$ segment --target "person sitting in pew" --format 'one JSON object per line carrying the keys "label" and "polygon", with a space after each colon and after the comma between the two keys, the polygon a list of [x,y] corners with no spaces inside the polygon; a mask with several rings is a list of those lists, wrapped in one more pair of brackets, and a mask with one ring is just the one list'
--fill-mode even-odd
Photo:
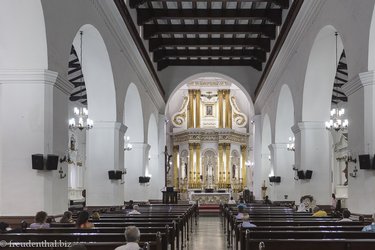
{"label": "person sitting in pew", "polygon": [[129,200],[129,204],[126,204],[125,200],[124,202],[124,206],[122,208],[123,210],[128,209],[133,209],[134,204],[133,200]]}
{"label": "person sitting in pew", "polygon": [[92,213],[91,218],[93,221],[99,221],[100,220],[100,216],[99,212],[96,211]]}
{"label": "person sitting in pew", "polygon": [[238,208],[238,214],[236,215],[236,219],[240,220],[243,219],[244,215],[244,208],[246,208],[242,205],[239,205]]}
{"label": "person sitting in pew", "polygon": [[247,207],[245,202],[243,198],[244,197],[240,197],[239,201],[238,206],[243,206],[245,209]]}
{"label": "person sitting in pew", "polygon": [[134,209],[127,214],[132,215],[137,215],[141,214],[139,211],[139,206],[138,205],[134,205],[133,208]]}
{"label": "person sitting in pew", "polygon": [[311,216],[316,217],[326,217],[327,215],[327,213],[323,210],[322,210],[317,206],[315,207],[314,207],[313,211],[313,215]]}
{"label": "person sitting in pew", "polygon": [[228,204],[232,204],[230,205],[236,204],[236,203],[233,197],[231,195],[229,202],[228,200]]}
{"label": "person sitting in pew", "polygon": [[89,219],[89,213],[86,211],[81,211],[78,215],[76,222],[76,227],[79,228],[85,229],[86,228],[92,228],[94,227],[93,224],[88,221]]}
{"label": "person sitting in pew", "polygon": [[74,223],[74,221],[72,217],[72,212],[68,211],[65,211],[62,218],[60,219],[60,223]]}
{"label": "person sitting in pew", "polygon": [[134,226],[128,226],[125,231],[125,238],[127,243],[128,244],[117,247],[115,250],[139,250],[140,248],[139,244],[138,243],[140,239],[140,232],[138,228]]}
{"label": "person sitting in pew", "polygon": [[272,204],[271,199],[270,201],[268,196],[265,196],[263,203],[267,205],[271,205]]}
{"label": "person sitting in pew", "polygon": [[249,214],[245,213],[242,219],[244,221],[241,223],[241,227],[244,228],[250,228],[257,227],[256,225],[250,222],[250,218]]}
{"label": "person sitting in pew", "polygon": [[48,216],[46,212],[42,211],[37,212],[37,213],[35,217],[35,222],[30,225],[30,228],[33,229],[38,229],[49,228],[50,226],[50,224],[48,223],[46,223],[47,217]]}
{"label": "person sitting in pew", "polygon": [[350,211],[347,209],[345,209],[342,214],[342,219],[338,221],[341,222],[350,222],[353,221],[349,218],[351,215]]}
{"label": "person sitting in pew", "polygon": [[366,226],[361,230],[364,232],[375,232],[375,212],[372,216],[372,224]]}

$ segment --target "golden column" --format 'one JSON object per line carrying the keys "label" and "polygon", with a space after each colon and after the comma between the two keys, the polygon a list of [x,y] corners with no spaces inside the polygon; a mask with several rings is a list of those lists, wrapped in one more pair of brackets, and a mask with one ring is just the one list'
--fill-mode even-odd
{"label": "golden column", "polygon": [[201,147],[200,144],[196,144],[196,179],[197,187],[199,188],[201,186],[200,173],[200,166],[201,162],[200,147]]}
{"label": "golden column", "polygon": [[195,111],[196,117],[196,126],[194,127],[199,128],[200,128],[200,114],[201,116],[200,112],[201,108],[200,102],[201,92],[200,90],[196,90],[196,94],[195,98],[196,102],[196,113]]}
{"label": "golden column", "polygon": [[230,185],[230,173],[231,169],[230,162],[230,145],[228,142],[225,146],[226,156],[226,184],[229,185]]}
{"label": "golden column", "polygon": [[219,108],[218,116],[219,124],[219,128],[223,128],[223,92],[222,90],[218,90],[218,110]]}
{"label": "golden column", "polygon": [[194,90],[188,90],[189,100],[188,117],[188,128],[194,128]]}
{"label": "golden column", "polygon": [[247,151],[247,146],[245,145],[241,145],[242,162],[242,170],[241,174],[242,178],[242,185],[244,189],[246,186],[246,178],[247,170],[246,172],[247,166],[246,167]]}
{"label": "golden column", "polygon": [[219,156],[219,186],[220,188],[223,183],[224,171],[223,152],[223,144],[219,144],[218,146]]}
{"label": "golden column", "polygon": [[232,112],[230,102],[230,90],[226,90],[225,93],[225,99],[226,111],[225,128],[232,128]]}
{"label": "golden column", "polygon": [[193,176],[194,168],[193,170],[194,166],[194,144],[190,143],[189,144],[189,177],[188,184],[189,188],[192,188],[193,180],[194,179]]}
{"label": "golden column", "polygon": [[173,161],[174,171],[173,169],[174,177],[173,179],[174,187],[178,189],[179,187],[179,181],[178,164],[178,157],[179,147],[178,145],[174,145],[173,148]]}

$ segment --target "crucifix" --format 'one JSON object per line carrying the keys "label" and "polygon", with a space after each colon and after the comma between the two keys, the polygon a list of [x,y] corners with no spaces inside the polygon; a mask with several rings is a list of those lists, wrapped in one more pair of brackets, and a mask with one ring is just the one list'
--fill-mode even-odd
{"label": "crucifix", "polygon": [[165,157],[165,187],[167,187],[167,182],[168,174],[170,170],[171,167],[170,160],[172,157],[173,156],[168,154],[168,149],[166,145],[165,147],[164,155]]}

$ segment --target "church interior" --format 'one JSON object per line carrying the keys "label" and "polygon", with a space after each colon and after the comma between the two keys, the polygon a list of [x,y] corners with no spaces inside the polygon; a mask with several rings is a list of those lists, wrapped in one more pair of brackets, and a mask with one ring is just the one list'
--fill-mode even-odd
{"label": "church interior", "polygon": [[196,249],[315,249],[358,250],[375,248],[375,228],[375,24],[375,0],[102,0],[0,0],[0,247],[84,249],[155,249],[159,250]]}

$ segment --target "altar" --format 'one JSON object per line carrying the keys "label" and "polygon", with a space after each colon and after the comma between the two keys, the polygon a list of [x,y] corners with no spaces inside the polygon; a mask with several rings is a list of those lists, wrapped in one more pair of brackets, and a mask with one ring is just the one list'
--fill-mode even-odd
{"label": "altar", "polygon": [[228,203],[228,202],[230,198],[230,193],[220,193],[214,192],[216,193],[191,193],[189,196],[190,201],[196,202],[199,204],[213,204]]}

